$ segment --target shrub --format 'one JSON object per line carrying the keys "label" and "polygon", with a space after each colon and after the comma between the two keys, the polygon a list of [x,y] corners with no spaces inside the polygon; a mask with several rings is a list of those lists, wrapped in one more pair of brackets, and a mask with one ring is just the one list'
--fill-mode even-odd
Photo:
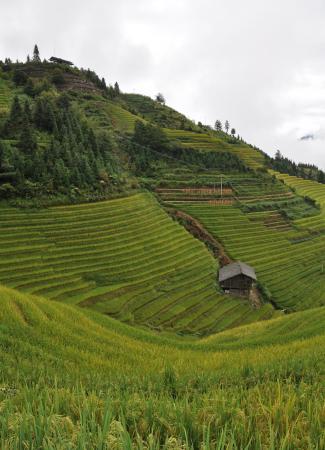
{"label": "shrub", "polygon": [[0,186],[0,198],[5,199],[11,198],[11,197],[15,196],[16,192],[16,190],[12,184],[10,183],[4,183],[4,184]]}
{"label": "shrub", "polygon": [[59,68],[55,68],[53,72],[53,74],[51,78],[52,83],[53,83],[57,86],[61,86],[63,85],[65,81],[64,76],[62,72]]}
{"label": "shrub", "polygon": [[24,71],[20,70],[15,70],[13,77],[13,79],[14,83],[18,86],[22,86],[26,84],[28,79],[28,77],[27,75]]}

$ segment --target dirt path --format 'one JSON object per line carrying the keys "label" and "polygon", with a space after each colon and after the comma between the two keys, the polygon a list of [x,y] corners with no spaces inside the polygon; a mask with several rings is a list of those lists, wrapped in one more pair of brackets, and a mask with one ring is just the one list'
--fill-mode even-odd
{"label": "dirt path", "polygon": [[[226,254],[226,253],[224,248],[221,243],[212,236],[202,225],[202,224],[191,216],[179,210],[172,208],[166,208],[168,214],[182,224],[186,230],[190,232],[194,237],[204,242],[207,247],[211,250],[215,258],[218,260],[221,267],[222,267],[234,261]],[[253,307],[257,309],[262,306],[262,302],[260,293],[256,286],[254,286],[251,291],[249,298]]]}
{"label": "dirt path", "polygon": [[260,294],[256,286],[253,286],[252,290],[251,290],[249,298],[253,307],[256,309],[259,309],[262,305]]}
{"label": "dirt path", "polygon": [[181,211],[172,208],[168,208],[167,211],[171,216],[182,224],[186,230],[190,232],[194,237],[200,240],[206,244],[208,248],[212,251],[216,259],[218,259],[221,266],[227,265],[232,262],[231,258],[227,255],[221,243],[214,238],[207,230],[205,230],[201,223],[195,219],[191,216]]}

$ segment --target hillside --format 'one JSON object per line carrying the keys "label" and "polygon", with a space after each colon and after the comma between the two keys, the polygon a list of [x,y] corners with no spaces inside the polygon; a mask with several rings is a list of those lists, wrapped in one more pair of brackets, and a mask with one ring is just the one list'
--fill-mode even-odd
{"label": "hillside", "polygon": [[219,331],[225,328],[259,319],[271,318],[274,313],[269,304],[255,311],[247,301],[221,295],[216,285],[217,262],[202,243],[195,239],[163,212],[155,200],[147,194],[137,194],[126,198],[91,204],[51,208],[37,211],[2,207],[0,221],[0,256],[0,283],[30,293],[44,296],[56,300],[94,309],[131,323],[146,325],[156,329],[203,334]]}
{"label": "hillside", "polygon": [[[157,180],[163,171],[169,168],[172,161],[181,167],[190,165],[205,169],[213,167],[219,170],[252,170],[263,167],[265,155],[240,140],[221,131],[217,132],[208,127],[196,125],[184,116],[165,105],[140,95],[122,94],[117,84],[113,87],[109,86],[93,72],[81,70],[60,64],[44,62],[30,63],[1,63],[0,71],[0,198],[34,198],[47,203],[50,197],[62,202],[78,201],[111,197],[114,193],[127,192],[138,185],[133,175],[149,173]],[[144,126],[135,128],[136,123]]]}
{"label": "hillside", "polygon": [[[324,390],[325,298],[324,258],[325,202],[325,176],[317,167],[294,163],[278,154],[274,159],[234,134],[192,121],[160,100],[122,92],[117,82],[108,84],[94,72],[58,62],[39,61],[14,62],[8,59],[0,64],[0,449],[10,449],[219,450],[320,450],[325,448]],[[218,268],[237,259],[254,266],[258,280],[249,299],[224,293],[218,283]]]}
{"label": "hillside", "polygon": [[[28,442],[29,448],[101,448],[129,448],[133,441],[135,448],[198,449],[203,444],[208,448],[280,448],[310,449],[323,448],[324,434],[322,378],[324,374],[324,309],[301,313],[224,333],[196,344],[188,342],[161,338],[121,324],[102,315],[60,303],[26,295],[1,287],[1,379],[0,399],[2,406],[1,433],[1,446],[8,449],[21,448]],[[14,361],[19,361],[19,370],[12,378]]]}
{"label": "hillside", "polygon": [[[0,281],[9,286],[25,291],[99,310],[127,322],[162,330],[204,335],[259,319],[271,318],[274,313],[272,306],[289,312],[323,305],[322,238],[303,224],[323,223],[319,203],[313,192],[294,190],[268,169],[269,160],[264,153],[246,143],[242,139],[191,121],[165,104],[140,95],[122,93],[117,83],[110,87],[93,72],[57,63],[2,63],[0,77],[2,140],[0,144],[0,195],[4,199],[1,226],[4,230],[2,254],[6,259],[10,248],[9,266],[2,271]],[[196,241],[169,219],[152,197],[143,193],[143,188],[152,192],[173,217],[182,211],[194,218],[224,248],[230,259],[240,259],[254,266],[258,276],[260,295],[265,303],[261,309],[253,310],[249,303],[221,295],[216,281],[218,262]],[[98,205],[35,211],[19,211],[9,207],[33,206],[101,200],[114,197],[122,198]],[[82,235],[87,232],[87,239],[69,236],[69,231]],[[283,247],[286,251],[279,261],[279,251]],[[12,268],[19,268],[19,274],[12,273]],[[134,264],[129,263],[131,253]]]}

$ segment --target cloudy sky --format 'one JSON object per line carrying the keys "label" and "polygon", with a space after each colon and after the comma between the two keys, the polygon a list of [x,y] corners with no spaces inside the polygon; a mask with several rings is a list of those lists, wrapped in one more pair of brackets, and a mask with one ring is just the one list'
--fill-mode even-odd
{"label": "cloudy sky", "polygon": [[[38,43],[42,58],[48,58],[53,54],[71,60],[80,67],[91,68],[110,82],[118,81],[123,91],[137,92],[153,96],[159,91],[164,94],[169,105],[183,112],[190,118],[211,124],[217,119],[228,120],[245,139],[273,155],[277,148],[285,155],[298,161],[313,162],[325,169],[325,0],[319,0],[115,0],[28,0],[0,0],[0,60],[9,55],[12,59],[24,59],[32,50],[34,43]],[[311,135],[313,139],[299,139]]]}

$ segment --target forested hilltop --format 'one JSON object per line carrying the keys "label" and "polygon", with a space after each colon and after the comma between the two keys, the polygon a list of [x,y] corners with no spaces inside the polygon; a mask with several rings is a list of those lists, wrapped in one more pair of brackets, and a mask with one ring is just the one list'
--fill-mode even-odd
{"label": "forested hilltop", "polygon": [[286,159],[278,152],[273,160],[257,149],[245,143],[226,120],[224,127],[219,119],[213,128],[200,122],[195,123],[166,105],[163,94],[158,94],[155,100],[138,94],[123,94],[117,82],[107,85],[105,80],[89,69],[78,69],[68,61],[54,57],[51,61],[41,60],[39,50],[35,45],[33,56],[24,62],[0,61],[0,199],[8,200],[29,198],[62,201],[95,200],[136,189],[143,184],[148,187],[147,178],[151,177],[155,187],[168,168],[175,167],[204,170],[213,169],[226,173],[262,171],[269,167],[295,175],[324,182],[324,173],[314,166],[298,165]]}
{"label": "forested hilltop", "polygon": [[[200,123],[196,124],[181,114],[166,106],[162,93],[155,100],[139,95],[121,93],[118,83],[109,86],[91,70],[78,69],[66,61],[53,57],[54,62],[42,61],[36,45],[32,60],[28,56],[26,62],[13,62],[9,59],[0,62],[0,199],[25,198],[64,198],[68,201],[103,198],[139,187],[138,180],[134,177],[150,175],[158,179],[163,169],[177,163],[182,167],[216,168],[225,171],[251,171],[238,152],[229,151],[233,147],[246,145],[240,138],[222,131],[220,126],[216,131]],[[217,137],[218,152],[213,151],[198,152],[169,135],[168,131],[177,129]]]}

